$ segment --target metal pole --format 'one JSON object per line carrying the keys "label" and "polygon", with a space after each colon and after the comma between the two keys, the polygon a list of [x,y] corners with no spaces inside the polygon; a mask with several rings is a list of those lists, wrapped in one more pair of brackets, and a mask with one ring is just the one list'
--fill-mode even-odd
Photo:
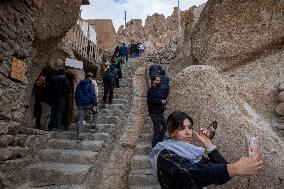
{"label": "metal pole", "polygon": [[124,11],[125,15],[125,19],[124,17],[125,21],[125,28],[126,30],[126,25],[127,13],[128,12]]}
{"label": "metal pole", "polygon": [[180,38],[181,34],[181,21],[180,8],[180,1],[178,0],[178,38]]}

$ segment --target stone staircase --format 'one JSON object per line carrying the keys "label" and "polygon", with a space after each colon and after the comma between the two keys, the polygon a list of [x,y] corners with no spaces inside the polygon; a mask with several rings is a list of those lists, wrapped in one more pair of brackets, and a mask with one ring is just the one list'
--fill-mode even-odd
{"label": "stone staircase", "polygon": [[152,172],[152,168],[148,157],[152,148],[151,147],[152,138],[153,134],[153,129],[152,122],[150,118],[151,117],[147,117],[140,136],[140,140],[136,147],[135,148],[133,156],[131,162],[131,168],[130,172],[128,176],[128,188],[131,189],[158,189],[161,187],[160,186],[157,179],[153,176]]}
{"label": "stone staircase", "polygon": [[[37,154],[39,161],[30,165],[26,170],[28,182],[16,188],[21,189],[37,188],[46,189],[77,189],[86,188],[85,186],[89,175],[92,175],[92,180],[94,180],[100,173],[101,166],[108,160],[107,156],[110,152],[113,144],[117,138],[121,133],[122,127],[132,101],[131,96],[133,92],[132,88],[131,65],[125,65],[122,78],[120,84],[120,88],[116,88],[114,91],[113,105],[106,104],[105,109],[101,109],[99,113],[97,122],[98,132],[92,133],[88,130],[91,126],[86,123],[83,132],[85,139],[82,143],[77,143],[76,134],[76,125],[74,122],[69,126],[68,131],[62,132],[50,132],[50,139],[47,143],[45,149],[39,151]],[[99,103],[100,105],[103,94],[102,82],[98,82],[99,88]]]}

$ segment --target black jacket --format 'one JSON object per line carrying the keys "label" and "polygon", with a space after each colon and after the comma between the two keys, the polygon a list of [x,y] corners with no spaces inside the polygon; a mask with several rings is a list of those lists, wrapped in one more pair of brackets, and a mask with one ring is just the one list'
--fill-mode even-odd
{"label": "black jacket", "polygon": [[147,98],[148,110],[149,114],[159,114],[164,112],[164,106],[161,101],[165,99],[162,99],[162,94],[160,88],[155,86],[153,86],[149,88],[147,94]]}
{"label": "black jacket", "polygon": [[51,97],[53,100],[60,99],[64,99],[69,95],[70,91],[70,83],[68,79],[65,75],[56,75],[58,76],[53,76],[51,79],[50,87],[51,93]]}
{"label": "black jacket", "polygon": [[213,184],[218,185],[223,184],[229,181],[230,177],[227,170],[227,165],[228,163],[218,151],[217,148],[208,154],[209,159],[204,157],[197,163],[192,163],[188,160],[179,156],[175,153],[169,150],[164,149],[159,153],[157,161],[157,171],[158,179],[160,183],[162,189],[200,189],[209,185]]}

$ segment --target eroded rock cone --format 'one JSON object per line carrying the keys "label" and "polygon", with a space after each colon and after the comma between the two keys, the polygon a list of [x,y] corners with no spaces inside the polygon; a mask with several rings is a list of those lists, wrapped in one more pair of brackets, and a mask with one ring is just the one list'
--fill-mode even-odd
{"label": "eroded rock cone", "polygon": [[215,120],[218,122],[218,130],[215,136],[214,142],[227,160],[231,162],[238,160],[241,156],[246,154],[245,145],[245,139],[246,135],[255,136],[259,141],[261,156],[265,163],[263,170],[258,176],[251,177],[247,179],[249,177],[238,177],[234,178],[228,183],[216,188],[248,188],[248,184],[250,189],[269,188],[279,189],[284,187],[282,181],[284,178],[284,143],[278,135],[274,132],[270,126],[254,109],[254,108],[237,96],[232,96],[229,85],[217,72],[213,67],[205,66],[190,66],[179,73],[173,81],[170,93],[171,108],[174,110],[181,110],[190,113],[193,117],[194,123],[193,128],[198,130],[198,127],[205,127]]}

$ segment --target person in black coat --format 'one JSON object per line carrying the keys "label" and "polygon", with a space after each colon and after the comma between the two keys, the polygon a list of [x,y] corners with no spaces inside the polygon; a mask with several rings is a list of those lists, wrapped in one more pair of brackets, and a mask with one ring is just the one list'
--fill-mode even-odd
{"label": "person in black coat", "polygon": [[[150,154],[150,159],[154,173],[158,178],[161,188],[166,189],[174,189],[178,188],[187,189],[201,189],[212,184],[219,185],[226,183],[234,176],[249,175],[255,175],[262,167],[263,161],[259,160],[259,153],[251,157],[243,157],[235,163],[228,163],[225,159],[219,152],[216,146],[212,142],[206,129],[199,129],[197,132],[193,131],[193,119],[184,112],[176,111],[169,115],[167,122],[167,127],[170,139],[158,143],[155,148],[153,148]],[[196,138],[205,148],[198,146],[191,144],[193,140],[193,134],[195,134]],[[206,147],[209,156],[204,156],[205,149]]]}
{"label": "person in black coat", "polygon": [[150,116],[153,123],[154,131],[152,143],[152,147],[154,147],[158,142],[162,141],[165,134],[166,128],[166,121],[164,115],[164,107],[167,103],[167,99],[162,98],[162,96],[160,88],[160,76],[158,75],[157,74],[153,80],[153,86],[152,86],[148,89],[147,96],[148,111]]}
{"label": "person in black coat", "polygon": [[160,73],[161,82],[160,89],[162,94],[162,98],[164,99],[168,99],[169,93],[169,78],[166,76],[165,71],[166,70],[161,70]]}

